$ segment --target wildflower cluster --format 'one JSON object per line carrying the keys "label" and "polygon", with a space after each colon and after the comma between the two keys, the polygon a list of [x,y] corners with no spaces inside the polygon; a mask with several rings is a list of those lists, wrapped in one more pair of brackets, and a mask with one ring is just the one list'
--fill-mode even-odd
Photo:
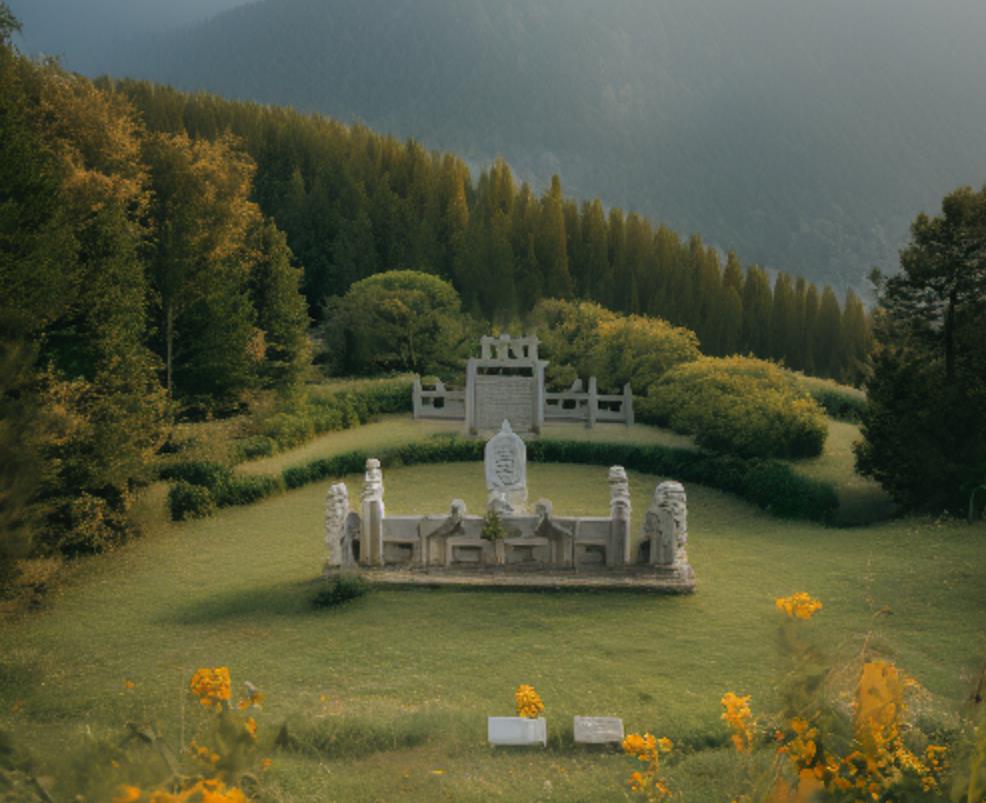
{"label": "wildflower cluster", "polygon": [[725,710],[721,717],[732,729],[731,739],[738,752],[750,752],[753,742],[753,716],[749,705],[750,695],[740,696],[730,691],[721,698],[721,703]]}
{"label": "wildflower cluster", "polygon": [[231,695],[230,673],[228,667],[219,667],[215,668],[199,668],[190,680],[190,688],[193,694],[199,698],[200,704],[204,707],[213,707],[217,712],[228,706]]}
{"label": "wildflower cluster", "polygon": [[198,781],[181,792],[173,793],[158,789],[144,793],[139,787],[128,785],[121,787],[119,794],[112,799],[112,803],[182,803],[246,803],[247,797],[241,789],[234,787],[228,787],[219,779],[207,779]]}
{"label": "wildflower cluster", "polygon": [[775,605],[778,610],[784,612],[790,619],[809,620],[819,610],[823,607],[822,603],[805,592],[800,592],[787,597],[775,599]]}
{"label": "wildflower cluster", "polygon": [[660,755],[668,753],[673,749],[673,741],[664,737],[658,739],[649,733],[642,734],[631,733],[622,741],[623,752],[646,764],[644,771],[633,771],[628,780],[632,792],[646,796],[648,801],[660,801],[671,797],[672,793],[665,780],[660,773]]}
{"label": "wildflower cluster", "polygon": [[525,718],[536,719],[544,712],[544,705],[540,697],[532,686],[527,684],[522,684],[515,690],[515,700],[517,716]]}

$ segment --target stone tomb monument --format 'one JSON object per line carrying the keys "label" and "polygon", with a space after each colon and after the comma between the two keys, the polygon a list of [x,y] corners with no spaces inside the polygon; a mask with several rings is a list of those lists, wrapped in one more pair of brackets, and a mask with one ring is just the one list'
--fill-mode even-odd
{"label": "stone tomb monument", "polygon": [[684,488],[674,481],[659,484],[646,514],[637,551],[631,552],[631,504],[627,472],[620,466],[610,467],[607,480],[609,503],[609,516],[595,517],[555,515],[551,502],[541,498],[530,512],[527,506],[526,445],[504,420],[498,433],[486,443],[484,466],[488,492],[486,512],[496,512],[506,536],[494,542],[484,537],[484,515],[470,515],[463,500],[453,499],[446,514],[395,516],[385,514],[383,476],[378,459],[367,460],[359,512],[350,510],[349,494],[344,483],[331,484],[326,500],[325,539],[328,552],[325,571],[360,570],[377,582],[411,585],[487,585],[529,587],[640,587],[678,593],[694,591],[694,575],[687,556],[687,514]]}
{"label": "stone tomb monument", "polygon": [[466,390],[448,389],[440,380],[433,388],[425,389],[419,378],[415,378],[412,395],[413,414],[416,419],[464,420],[470,433],[494,431],[507,419],[516,432],[539,432],[547,421],[580,421],[592,428],[597,422],[615,422],[629,425],[634,423],[632,393],[629,385],[624,386],[622,394],[599,394],[595,377],[589,379],[587,390],[579,379],[567,391],[547,392],[545,385],[545,368],[549,363],[539,358],[537,337],[514,337],[504,334],[499,337],[484,336],[480,343],[480,357],[470,358],[466,365]]}

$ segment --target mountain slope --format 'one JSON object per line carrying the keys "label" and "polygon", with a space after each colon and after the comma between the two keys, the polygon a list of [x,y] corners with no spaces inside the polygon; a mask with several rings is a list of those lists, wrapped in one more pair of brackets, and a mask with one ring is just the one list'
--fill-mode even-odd
{"label": "mountain slope", "polygon": [[114,72],[321,112],[457,151],[477,163],[503,154],[522,176],[543,185],[554,171],[562,174],[569,192],[640,211],[756,261],[845,286],[860,286],[870,266],[893,268],[910,220],[957,184],[986,181],[986,52],[979,43],[986,26],[986,4],[955,0],[930,4],[898,0],[833,0],[814,4],[775,0],[618,0],[605,4],[579,0],[266,0],[227,12],[193,29],[116,53],[108,65]]}

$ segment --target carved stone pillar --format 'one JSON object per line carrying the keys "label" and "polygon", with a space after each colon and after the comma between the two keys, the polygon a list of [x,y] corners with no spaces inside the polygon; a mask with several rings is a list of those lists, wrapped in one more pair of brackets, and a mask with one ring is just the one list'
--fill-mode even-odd
{"label": "carved stone pillar", "polygon": [[630,562],[630,532],[631,504],[628,479],[625,469],[621,466],[612,466],[609,473],[611,517],[609,547],[607,551],[607,566],[624,566]]}
{"label": "carved stone pillar", "polygon": [[360,563],[367,565],[381,565],[383,561],[383,547],[384,489],[379,459],[371,458],[367,460],[363,489],[361,495],[362,519],[362,527],[360,543]]}

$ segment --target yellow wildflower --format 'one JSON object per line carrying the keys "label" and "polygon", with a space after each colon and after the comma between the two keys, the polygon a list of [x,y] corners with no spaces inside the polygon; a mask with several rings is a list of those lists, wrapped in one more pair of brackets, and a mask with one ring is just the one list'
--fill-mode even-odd
{"label": "yellow wildflower", "polygon": [[752,712],[749,706],[751,695],[741,696],[729,691],[721,699],[721,704],[725,709],[721,717],[732,729],[731,741],[738,752],[747,752],[752,748],[753,738],[752,726],[753,722]]}
{"label": "yellow wildflower", "polygon": [[799,592],[788,597],[778,598],[775,601],[775,605],[778,610],[784,612],[788,617],[793,619],[808,620],[819,610],[823,607],[822,603],[805,592]]}
{"label": "yellow wildflower", "polygon": [[124,681],[124,688],[128,690],[132,690],[136,687],[136,683],[129,679]]}
{"label": "yellow wildflower", "polygon": [[230,685],[230,675],[228,667],[218,667],[213,669],[205,668],[198,669],[190,681],[190,690],[199,698],[200,704],[204,707],[213,707],[218,711],[228,704],[231,696]]}
{"label": "yellow wildflower", "polygon": [[256,739],[257,728],[257,724],[254,718],[252,717],[248,717],[245,723],[245,728],[252,738]]}
{"label": "yellow wildflower", "polygon": [[120,794],[112,798],[112,803],[133,803],[141,798],[142,794],[140,788],[132,785],[125,785],[120,788]]}
{"label": "yellow wildflower", "polygon": [[533,687],[527,684],[522,684],[515,690],[515,700],[517,716],[525,718],[536,719],[545,710],[543,702]]}

